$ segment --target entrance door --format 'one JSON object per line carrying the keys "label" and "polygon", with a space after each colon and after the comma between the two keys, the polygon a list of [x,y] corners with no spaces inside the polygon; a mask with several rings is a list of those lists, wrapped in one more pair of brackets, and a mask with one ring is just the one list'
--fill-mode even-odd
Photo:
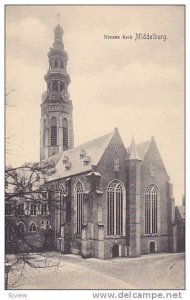
{"label": "entrance door", "polygon": [[119,246],[120,245],[116,244],[114,246],[113,244],[112,251],[112,257],[114,258],[115,257],[119,257]]}
{"label": "entrance door", "polygon": [[155,243],[156,242],[152,241],[150,243],[150,253],[155,253]]}

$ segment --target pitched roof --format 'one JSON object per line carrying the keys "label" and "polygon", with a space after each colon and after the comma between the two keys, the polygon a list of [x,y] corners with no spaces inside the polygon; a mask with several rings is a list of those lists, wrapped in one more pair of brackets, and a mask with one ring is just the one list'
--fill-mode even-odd
{"label": "pitched roof", "polygon": [[148,150],[151,143],[151,140],[144,142],[136,145],[136,148],[139,155],[142,160],[143,160]]}
{"label": "pitched roof", "polygon": [[139,154],[138,154],[136,146],[134,139],[132,139],[131,144],[129,150],[129,158],[127,159],[132,160],[140,160]]}
{"label": "pitched roof", "polygon": [[[114,134],[114,132],[110,133],[90,141],[86,143],[65,151],[58,155],[55,155],[56,172],[51,176],[50,177],[48,181],[51,181],[60,178],[69,177],[69,176],[81,173],[86,172],[92,169],[92,165],[97,165],[112,138]],[[80,158],[81,150],[85,150],[86,156],[88,156],[90,161],[89,163],[85,165],[84,163],[84,159]],[[70,168],[66,171],[65,164],[67,164],[63,162],[66,158],[68,163],[70,164]],[[54,160],[54,156],[52,156],[50,160]]]}
{"label": "pitched roof", "polygon": [[132,159],[131,156],[132,158],[134,155],[139,158],[135,158],[137,159],[141,159],[143,161],[144,158],[148,150],[151,143],[151,140],[144,142],[136,145],[135,143],[135,153],[133,150],[133,156],[131,154],[130,156],[131,150],[131,144],[127,149],[128,155],[128,159]]}

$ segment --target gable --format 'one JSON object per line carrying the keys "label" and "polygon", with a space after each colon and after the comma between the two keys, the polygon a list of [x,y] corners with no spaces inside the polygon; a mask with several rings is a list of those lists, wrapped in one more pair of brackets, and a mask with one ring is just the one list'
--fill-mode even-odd
{"label": "gable", "polygon": [[151,143],[151,140],[147,141],[146,141],[137,145],[136,146],[137,151],[141,160],[143,161],[146,154],[148,150]]}
{"label": "gable", "polygon": [[[120,135],[117,129],[116,129],[114,134],[101,158],[98,164],[98,168],[97,170],[102,174],[108,173],[109,176],[114,175],[114,164],[118,164],[120,174],[121,172],[125,174],[126,174],[126,161],[127,151],[124,145]],[[118,160],[115,163],[114,160]]]}
{"label": "gable", "polygon": [[162,159],[155,141],[154,138],[152,138],[149,145],[147,150],[145,154],[144,153],[143,166],[150,170],[152,163],[155,167],[155,171],[157,175],[161,176],[165,175],[168,176],[165,166]]}

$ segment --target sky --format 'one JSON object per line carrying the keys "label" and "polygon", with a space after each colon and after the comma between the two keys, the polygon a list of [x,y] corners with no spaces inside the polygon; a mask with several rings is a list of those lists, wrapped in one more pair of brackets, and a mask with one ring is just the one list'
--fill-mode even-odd
{"label": "sky", "polygon": [[[69,57],[67,70],[71,78],[69,89],[70,96],[74,107],[73,114],[75,146],[112,131],[117,126],[124,143],[128,147],[133,136],[137,144],[143,142],[154,136],[168,173],[174,185],[174,194],[177,204],[181,204],[184,188],[184,10],[183,6],[7,6],[6,11],[6,88],[8,93],[6,111],[7,163],[16,166],[28,161],[38,161],[40,152],[40,113],[41,95],[46,89],[44,78],[48,68],[48,61],[47,54],[53,42],[53,30],[58,23],[64,28],[63,42]],[[135,41],[135,33],[154,33],[158,35],[166,35],[166,41],[160,40],[141,40]],[[134,39],[104,39],[104,35],[131,35]]]}

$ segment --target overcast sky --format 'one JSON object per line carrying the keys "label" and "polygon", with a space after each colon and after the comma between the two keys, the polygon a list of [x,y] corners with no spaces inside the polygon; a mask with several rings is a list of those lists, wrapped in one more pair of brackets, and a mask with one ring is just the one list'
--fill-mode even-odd
{"label": "overcast sky", "polygon": [[[129,146],[132,136],[137,144],[147,140],[154,136],[168,172],[174,185],[174,195],[176,199],[176,203],[180,204],[184,190],[184,15],[183,6],[40,6],[8,6],[6,10],[6,78],[7,90],[16,89],[8,96],[8,105],[6,117],[6,133],[9,138],[7,161],[13,165],[19,165],[26,161],[34,161],[39,160],[40,145],[40,111],[41,95],[46,88],[44,76],[48,68],[48,62],[47,53],[53,42],[53,29],[59,22],[64,30],[64,45],[69,57],[68,66],[68,72],[71,77],[69,91],[74,107],[73,116],[75,145],[82,143],[107,133],[118,127],[125,145]],[[167,35],[167,40],[134,40],[135,33],[152,33]],[[124,34],[133,35],[133,40],[125,40],[104,39],[104,35],[122,35]]]}

